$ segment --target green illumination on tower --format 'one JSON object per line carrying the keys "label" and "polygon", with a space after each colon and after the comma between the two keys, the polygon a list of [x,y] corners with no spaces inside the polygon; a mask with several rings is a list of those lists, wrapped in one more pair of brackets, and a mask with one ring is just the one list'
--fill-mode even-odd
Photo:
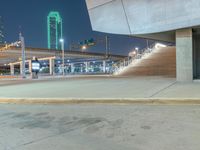
{"label": "green illumination on tower", "polygon": [[63,38],[62,31],[62,19],[59,13],[60,12],[51,11],[48,16],[47,19],[48,39],[48,48],[51,49],[61,49],[61,44],[59,43],[59,39]]}

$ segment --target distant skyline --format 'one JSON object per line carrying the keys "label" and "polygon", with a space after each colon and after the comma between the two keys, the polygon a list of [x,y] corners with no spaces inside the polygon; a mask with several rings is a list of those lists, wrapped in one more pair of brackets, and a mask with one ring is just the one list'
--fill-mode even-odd
{"label": "distant skyline", "polygon": [[0,44],[4,44],[5,41],[4,36],[4,26],[3,21],[1,15],[0,17]]}
{"label": "distant skyline", "polygon": [[48,32],[47,35],[48,41],[47,39],[48,44],[48,48],[51,49],[57,49],[61,50],[61,43],[59,42],[63,37],[63,32],[62,28],[63,24],[62,23],[62,19],[59,13],[60,12],[55,11],[51,11],[51,13],[50,11],[47,17],[47,28]]}
{"label": "distant skyline", "polygon": [[[69,1],[57,0],[44,0],[40,1],[36,0],[20,0],[16,1],[10,0],[1,0],[0,11],[0,15],[4,19],[5,34],[5,38],[8,43],[18,40],[18,35],[21,30],[25,38],[26,46],[47,48],[47,16],[50,11],[58,11],[63,19],[63,36],[65,40],[65,49],[69,48],[70,43],[77,43],[83,40],[97,37],[104,38],[105,34],[92,31],[92,30],[87,10],[86,5],[84,0]],[[128,54],[128,52],[136,47],[142,48],[146,46],[146,41],[141,39],[135,38],[131,38],[127,36],[117,35],[110,35],[110,45],[111,53],[122,54]],[[105,43],[102,43],[88,49],[88,51],[103,52],[105,51]]]}

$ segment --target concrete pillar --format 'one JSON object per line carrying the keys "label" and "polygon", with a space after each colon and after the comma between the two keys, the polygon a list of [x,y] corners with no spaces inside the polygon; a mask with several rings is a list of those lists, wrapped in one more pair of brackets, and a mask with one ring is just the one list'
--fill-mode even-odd
{"label": "concrete pillar", "polygon": [[74,73],[75,69],[74,65],[75,64],[71,63],[71,73]]}
{"label": "concrete pillar", "polygon": [[81,74],[83,71],[83,64],[79,65],[81,66]]}
{"label": "concrete pillar", "polygon": [[51,58],[50,60],[49,58],[49,71],[50,75],[54,75],[55,71],[54,73],[55,67],[55,60]]}
{"label": "concrete pillar", "polygon": [[20,75],[23,75],[23,64],[24,63],[20,62]]}
{"label": "concrete pillar", "polygon": [[14,75],[15,71],[14,73],[14,64],[10,64],[10,71],[11,75]]}
{"label": "concrete pillar", "polygon": [[89,71],[89,64],[90,66],[89,62],[85,62],[84,65],[85,63],[85,70],[87,74]]}
{"label": "concrete pillar", "polygon": [[29,68],[29,72],[32,76],[32,60],[30,60],[28,62]]}
{"label": "concrete pillar", "polygon": [[103,73],[106,73],[106,61],[103,61]]}
{"label": "concrete pillar", "polygon": [[190,27],[189,29],[185,29],[177,30],[176,33],[176,63],[177,81],[193,81],[193,49],[192,34],[192,30]]}

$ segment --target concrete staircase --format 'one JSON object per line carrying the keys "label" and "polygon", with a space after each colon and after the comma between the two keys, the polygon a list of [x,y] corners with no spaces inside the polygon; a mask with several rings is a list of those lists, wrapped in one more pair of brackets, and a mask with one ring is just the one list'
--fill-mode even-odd
{"label": "concrete staircase", "polygon": [[154,49],[152,52],[145,55],[140,59],[135,59],[127,66],[122,69],[117,73],[115,74],[118,76],[155,76],[172,77],[176,77],[176,51],[175,47],[161,47],[163,48]]}

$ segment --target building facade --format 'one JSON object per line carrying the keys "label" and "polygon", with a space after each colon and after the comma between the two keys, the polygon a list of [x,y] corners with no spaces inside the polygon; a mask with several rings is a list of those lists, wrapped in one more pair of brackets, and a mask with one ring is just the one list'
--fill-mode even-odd
{"label": "building facade", "polygon": [[59,13],[60,12],[51,11],[53,12],[50,12],[47,18],[47,28],[48,32],[47,30],[48,36],[47,34],[48,38],[48,48],[51,49],[57,49],[57,50],[61,49],[61,43],[59,41],[62,37],[63,36],[62,29],[62,19]]}
{"label": "building facade", "polygon": [[5,42],[4,29],[3,21],[1,15],[0,18],[0,44],[4,44]]}
{"label": "building facade", "polygon": [[177,81],[191,81],[194,79],[200,79],[200,12],[200,0],[172,0],[168,1],[164,0],[86,0],[87,5],[92,27],[94,31],[106,32],[107,33],[130,35],[141,37],[148,38],[176,43],[176,71]]}

